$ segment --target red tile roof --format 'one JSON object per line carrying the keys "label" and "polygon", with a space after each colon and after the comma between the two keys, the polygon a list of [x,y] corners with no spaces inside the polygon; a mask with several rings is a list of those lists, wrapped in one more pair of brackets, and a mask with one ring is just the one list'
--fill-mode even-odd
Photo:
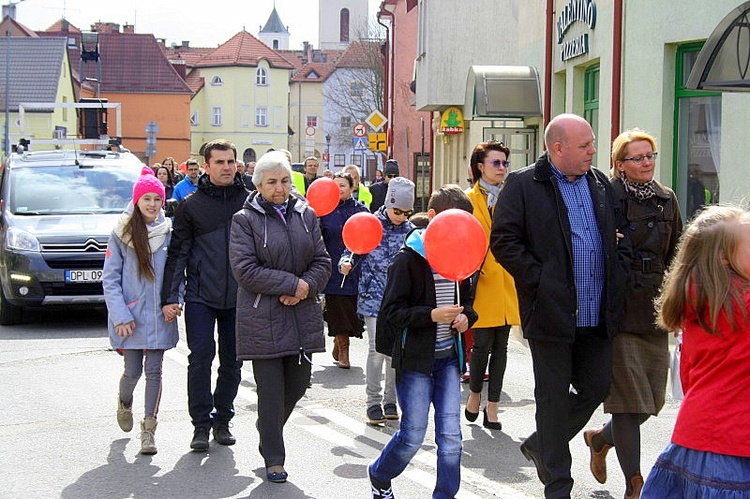
{"label": "red tile roof", "polygon": [[66,19],[62,18],[45,30],[46,32],[63,33],[79,33],[82,31],[72,24]]}
{"label": "red tile roof", "polygon": [[229,40],[211,52],[207,54],[195,64],[195,67],[241,66],[257,66],[261,59],[266,59],[271,67],[293,69],[294,65],[282,55],[267,46],[248,32],[242,30]]}
{"label": "red tile roof", "polygon": [[[374,61],[380,64],[382,64],[380,48],[380,43],[368,41],[356,41],[350,43],[342,55],[335,62],[336,67],[356,68],[358,67],[363,68],[372,67]],[[374,60],[376,57],[377,61]]]}
{"label": "red tile roof", "polygon": [[[102,66],[102,91],[109,92],[134,93],[186,93],[193,94],[191,90],[168,61],[154,36],[150,34],[112,33],[100,33],[99,37]],[[86,68],[86,74],[91,72]]]}
{"label": "red tile roof", "polygon": [[205,78],[201,76],[200,69],[193,69],[187,73],[185,80],[187,84],[193,92],[194,94],[201,90],[205,84]]}
{"label": "red tile roof", "polygon": [[[331,63],[318,63],[314,62],[305,64],[299,69],[291,79],[294,82],[325,82],[335,69],[335,65]],[[309,77],[313,72],[318,77]]]}
{"label": "red tile roof", "polygon": [[169,60],[180,59],[184,60],[188,67],[193,67],[197,62],[208,54],[217,49],[208,47],[168,47],[162,46],[162,49]]}

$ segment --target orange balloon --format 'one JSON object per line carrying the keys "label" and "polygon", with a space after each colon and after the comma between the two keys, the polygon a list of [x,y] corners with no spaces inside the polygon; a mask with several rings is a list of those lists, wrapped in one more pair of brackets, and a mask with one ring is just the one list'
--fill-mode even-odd
{"label": "orange balloon", "polygon": [[478,220],[471,214],[461,209],[450,209],[440,213],[430,221],[423,238],[426,257],[429,264],[440,275],[452,281],[460,281],[470,276],[480,268],[487,252],[487,242],[484,230]]}
{"label": "orange balloon", "polygon": [[383,233],[382,225],[379,219],[375,215],[365,212],[360,212],[349,218],[344,225],[342,232],[342,238],[345,245],[348,250],[355,254],[365,254],[370,252],[377,248],[381,241]]}
{"label": "orange balloon", "polygon": [[317,216],[321,217],[329,214],[336,208],[339,202],[340,193],[338,184],[330,178],[323,177],[314,181],[307,190],[306,197],[309,204],[315,211]]}

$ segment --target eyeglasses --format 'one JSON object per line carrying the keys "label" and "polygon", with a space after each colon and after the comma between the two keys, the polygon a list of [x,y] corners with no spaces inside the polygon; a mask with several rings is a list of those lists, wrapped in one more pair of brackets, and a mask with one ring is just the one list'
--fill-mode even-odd
{"label": "eyeglasses", "polygon": [[501,166],[507,169],[510,165],[510,161],[508,160],[492,160],[494,161],[490,161],[490,165],[491,165],[495,168],[500,168]]}
{"label": "eyeglasses", "polygon": [[624,158],[620,161],[632,161],[638,165],[642,164],[644,160],[648,159],[650,161],[655,161],[658,155],[658,152],[654,152],[644,155],[639,155],[632,157]]}
{"label": "eyeglasses", "polygon": [[398,176],[398,174],[387,174],[386,177],[389,178],[394,178]]}
{"label": "eyeglasses", "polygon": [[409,217],[413,215],[413,210],[407,210],[405,211],[397,208],[393,208],[393,211],[395,215],[404,215],[407,217]]}

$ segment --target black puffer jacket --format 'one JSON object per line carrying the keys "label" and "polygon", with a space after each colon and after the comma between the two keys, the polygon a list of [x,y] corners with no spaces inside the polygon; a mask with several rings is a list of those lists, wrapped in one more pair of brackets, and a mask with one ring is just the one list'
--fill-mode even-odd
{"label": "black puffer jacket", "polygon": [[217,309],[230,309],[235,307],[237,292],[237,284],[232,275],[229,260],[229,240],[232,217],[243,206],[248,194],[238,174],[230,186],[218,186],[210,182],[208,175],[204,174],[199,178],[197,191],[183,200],[176,209],[172,237],[168,252],[161,297],[162,304],[178,303],[179,289],[185,282],[185,272],[187,268],[187,282],[185,292],[185,302],[198,302]]}
{"label": "black puffer jacket", "polygon": [[[318,298],[331,275],[331,259],[326,251],[317,217],[303,198],[292,194],[287,205],[286,224],[272,205],[256,191],[250,194],[242,210],[235,215],[232,223],[230,249],[231,266],[239,286],[237,305],[236,337],[238,358],[243,360],[266,359],[325,351],[322,311]],[[308,297],[293,306],[286,306],[278,300],[281,294],[294,296],[300,277],[310,286]]]}

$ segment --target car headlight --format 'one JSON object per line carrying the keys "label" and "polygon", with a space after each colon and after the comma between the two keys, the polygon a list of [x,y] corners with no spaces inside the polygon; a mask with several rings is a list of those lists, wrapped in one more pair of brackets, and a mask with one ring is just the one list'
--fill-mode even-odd
{"label": "car headlight", "polygon": [[29,232],[17,228],[9,227],[6,233],[5,243],[6,249],[20,250],[25,251],[33,251],[40,252],[41,250],[40,244],[37,238]]}

